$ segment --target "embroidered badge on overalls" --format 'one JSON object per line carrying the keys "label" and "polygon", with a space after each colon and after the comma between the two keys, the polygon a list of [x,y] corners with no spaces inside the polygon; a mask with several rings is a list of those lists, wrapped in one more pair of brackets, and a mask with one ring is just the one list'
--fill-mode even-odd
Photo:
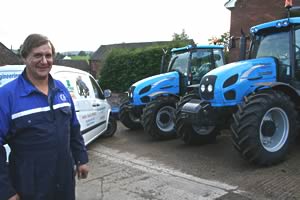
{"label": "embroidered badge on overalls", "polygon": [[66,98],[64,94],[60,94],[60,98],[62,101],[66,101]]}

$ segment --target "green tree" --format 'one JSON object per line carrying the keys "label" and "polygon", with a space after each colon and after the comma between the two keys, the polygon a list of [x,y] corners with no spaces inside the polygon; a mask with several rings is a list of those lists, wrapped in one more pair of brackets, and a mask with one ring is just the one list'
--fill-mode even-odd
{"label": "green tree", "polygon": [[215,37],[215,36],[209,39],[208,40],[209,44],[213,44],[222,45],[224,46],[226,51],[228,50],[229,43],[230,39],[230,33],[228,32],[223,33],[221,36],[218,37]]}
{"label": "green tree", "polygon": [[221,35],[222,36],[217,37],[213,37],[209,39],[208,40],[209,44],[222,45],[224,46],[224,53],[226,62],[228,62],[229,54],[229,47],[230,37],[230,33],[228,32],[226,32]]}
{"label": "green tree", "polygon": [[58,52],[57,51],[55,58],[55,60],[59,60],[64,58],[64,55]]}
{"label": "green tree", "polygon": [[178,34],[179,33],[174,33],[172,37],[173,38],[172,41],[182,41],[189,40],[189,36],[186,34],[184,29],[183,28],[182,33]]}
{"label": "green tree", "polygon": [[80,51],[78,54],[78,56],[86,56],[87,55],[85,51]]}

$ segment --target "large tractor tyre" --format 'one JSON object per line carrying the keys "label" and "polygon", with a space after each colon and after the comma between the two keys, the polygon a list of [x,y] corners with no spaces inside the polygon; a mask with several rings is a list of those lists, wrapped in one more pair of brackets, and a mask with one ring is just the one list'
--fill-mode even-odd
{"label": "large tractor tyre", "polygon": [[135,115],[129,107],[129,101],[127,100],[126,102],[126,100],[121,104],[120,109],[119,115],[119,119],[123,124],[123,125],[132,130],[134,130],[141,129],[142,127],[139,117]]}
{"label": "large tractor tyre", "polygon": [[233,116],[234,120],[231,126],[232,134],[232,140],[235,147],[245,159],[257,165],[263,166],[267,166],[279,163],[284,159],[289,149],[291,143],[295,140],[296,134],[296,121],[297,115],[294,104],[287,95],[279,91],[270,90],[252,95],[243,102],[239,107],[238,111]]}
{"label": "large tractor tyre", "polygon": [[202,127],[197,125],[193,125],[189,123],[186,123],[186,121],[181,114],[181,110],[184,104],[188,102],[192,99],[199,99],[199,96],[195,94],[188,94],[181,99],[177,105],[176,114],[176,131],[177,137],[181,138],[184,142],[186,144],[192,145],[197,144],[206,144],[215,142],[217,136],[219,132],[215,126],[206,127]]}
{"label": "large tractor tyre", "polygon": [[177,100],[177,98],[173,96],[160,96],[148,103],[144,109],[143,110],[142,121],[144,129],[149,135],[155,139],[160,140],[171,139],[176,137],[175,124],[175,112]]}
{"label": "large tractor tyre", "polygon": [[115,133],[117,129],[117,123],[116,119],[112,116],[110,114],[109,119],[108,126],[106,131],[102,134],[102,137],[105,138],[112,137]]}

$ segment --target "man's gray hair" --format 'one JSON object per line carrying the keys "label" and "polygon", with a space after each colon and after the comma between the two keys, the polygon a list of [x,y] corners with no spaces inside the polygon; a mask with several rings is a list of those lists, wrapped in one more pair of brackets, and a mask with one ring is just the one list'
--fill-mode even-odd
{"label": "man's gray hair", "polygon": [[46,36],[39,34],[30,34],[25,40],[21,47],[21,52],[20,50],[21,57],[25,59],[29,54],[32,50],[34,48],[36,48],[45,44],[49,43],[51,46],[53,58],[55,55],[55,49],[52,43]]}

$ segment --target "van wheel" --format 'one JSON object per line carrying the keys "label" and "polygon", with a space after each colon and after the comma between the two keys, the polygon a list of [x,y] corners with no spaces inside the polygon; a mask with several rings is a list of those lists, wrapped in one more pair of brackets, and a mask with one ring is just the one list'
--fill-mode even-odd
{"label": "van wheel", "polygon": [[106,138],[111,137],[115,134],[117,128],[117,124],[116,120],[112,115],[111,117],[110,115],[107,129],[102,135],[102,137]]}

